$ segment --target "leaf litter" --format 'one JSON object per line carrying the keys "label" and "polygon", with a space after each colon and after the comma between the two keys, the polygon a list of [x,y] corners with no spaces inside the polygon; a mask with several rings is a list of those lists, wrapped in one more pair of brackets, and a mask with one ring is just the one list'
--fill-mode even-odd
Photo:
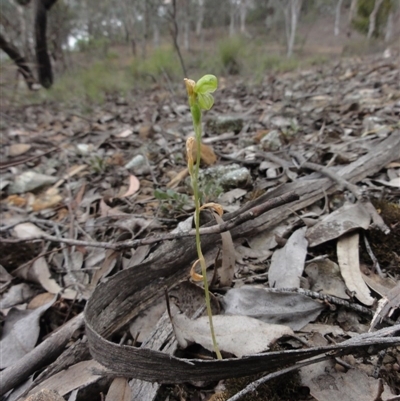
{"label": "leaf litter", "polygon": [[[399,207],[400,149],[398,119],[400,111],[398,79],[390,68],[370,73],[371,63],[379,67],[381,60],[370,57],[366,62],[353,59],[339,61],[332,74],[332,66],[274,75],[267,83],[254,89],[233,81],[225,84],[224,96],[217,96],[216,108],[207,115],[204,143],[201,156],[203,202],[221,202],[228,217],[231,212],[237,218],[264,196],[280,196],[292,188],[301,198],[227,231],[221,245],[219,233],[204,250],[213,286],[223,308],[215,317],[222,337],[230,338],[225,350],[239,357],[277,347],[282,353],[305,346],[313,347],[341,342],[394,323],[399,316],[399,224],[377,201]],[[2,160],[1,266],[7,274],[2,282],[1,311],[5,322],[1,341],[10,341],[9,332],[31,321],[23,334],[29,336],[29,348],[7,357],[7,367],[27,357],[37,342],[45,344],[46,339],[38,330],[50,332],[81,312],[88,299],[125,270],[135,269],[155,278],[152,259],[168,270],[168,255],[175,253],[162,242],[163,235],[173,232],[177,239],[192,230],[192,204],[187,178],[184,143],[192,129],[183,91],[178,96],[161,89],[146,94],[142,104],[122,104],[110,99],[104,107],[96,107],[88,120],[80,118],[75,111],[54,107],[44,120],[41,105],[8,111],[23,116],[6,124]],[[382,389],[382,400],[400,393],[398,376],[399,344],[387,350],[386,359],[347,357],[346,372],[331,364],[329,374],[330,390],[317,385],[329,380],[311,369],[302,379],[315,399],[348,398],[356,381],[365,383],[356,399],[369,399]],[[68,349],[59,349],[60,360],[53,361],[54,374],[42,374],[29,385],[30,395],[44,388],[57,390],[62,396],[75,396],[84,388],[96,392],[95,382],[110,399],[130,399],[125,379],[101,380],[88,371],[97,361],[80,362],[87,345],[71,359],[67,358]],[[196,358],[210,358],[207,322],[201,317],[194,319],[185,304],[202,305],[202,294],[183,284],[185,299],[178,295],[180,312],[173,319],[173,326],[180,327],[181,348],[191,342],[197,343]],[[139,302],[125,323],[145,312],[150,304],[164,305],[158,290],[166,283],[172,295],[178,280],[187,277],[191,264],[179,255],[173,263],[181,269],[174,280],[165,273],[141,289]],[[115,342],[133,346],[156,334],[153,323],[129,328],[111,319],[105,329]],[[371,240],[371,250],[377,254],[382,274],[375,274],[375,264],[358,240],[360,234],[392,244],[384,258]],[[39,292],[57,294],[59,300],[28,311],[19,310]],[[118,294],[101,294],[113,317],[125,313]],[[372,160],[381,142],[393,139],[392,150]],[[156,322],[164,309],[148,309],[147,321]],[[204,227],[224,224],[228,220],[215,221],[204,211]],[[195,260],[188,241],[174,246],[185,248],[188,260]],[[312,170],[313,163],[329,169],[334,175],[326,176],[324,169]],[[373,369],[380,371],[384,387],[373,376]],[[390,229],[388,235],[383,233],[379,216]],[[78,346],[84,332],[78,331],[73,341]],[[50,323],[39,319],[44,316],[59,316]],[[364,198],[377,205],[375,210],[364,203]],[[37,368],[23,375],[22,385]],[[205,394],[206,389],[200,384],[196,392]],[[386,90],[381,90],[373,82],[382,82]],[[119,245],[111,250],[100,244]],[[179,353],[187,358],[192,356],[181,349]],[[185,229],[173,231],[185,222]],[[301,341],[286,337],[295,334]],[[9,327],[15,313],[17,321]],[[271,329],[278,323],[277,333]],[[11,374],[8,367],[2,374]]]}

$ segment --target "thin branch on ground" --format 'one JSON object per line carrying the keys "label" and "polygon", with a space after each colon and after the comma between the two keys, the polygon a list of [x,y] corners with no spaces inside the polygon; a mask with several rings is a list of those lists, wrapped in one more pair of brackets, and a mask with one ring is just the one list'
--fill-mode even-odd
{"label": "thin branch on ground", "polygon": [[315,163],[307,162],[302,155],[297,152],[291,151],[293,152],[289,152],[291,156],[295,157],[300,163],[300,168],[306,168],[314,171],[319,172],[332,180],[338,184],[342,189],[346,189],[350,191],[356,199],[362,203],[369,213],[373,221],[374,225],[382,231],[386,235],[390,233],[390,229],[385,223],[372,204],[362,192],[357,185],[355,185],[346,180],[339,175],[334,172],[330,169]]}
{"label": "thin branch on ground", "polygon": [[251,383],[243,389],[233,396],[226,400],[229,401],[236,401],[242,399],[246,395],[255,391],[261,385],[265,383],[270,380],[274,379],[285,374],[292,372],[306,366],[324,361],[333,357],[329,355],[324,355],[324,356],[296,364],[293,366],[271,373]]}
{"label": "thin branch on ground", "polygon": [[[372,317],[374,316],[374,311],[370,309],[356,303],[347,301],[343,299],[330,295],[320,293],[300,288],[268,288],[268,292],[279,293],[298,293],[314,299],[318,299],[322,301],[341,306],[351,309],[357,312],[360,312],[369,316]],[[388,324],[393,325],[397,324],[393,320],[386,318],[382,319]]]}
{"label": "thin branch on ground", "polygon": [[[39,237],[34,237],[26,239],[18,239],[0,238],[0,243],[13,243],[34,242],[44,240],[71,245],[79,246],[100,248],[117,250],[128,249],[138,246],[154,244],[163,241],[179,239],[192,236],[195,236],[195,229],[189,231],[175,234],[170,233],[147,238],[124,241],[114,243],[108,242],[94,242],[70,239],[44,234]],[[276,198],[270,199],[263,203],[223,223],[214,225],[210,227],[205,227],[200,229],[200,235],[213,234],[219,234],[228,231],[245,222],[256,218],[267,211],[298,199],[298,195],[292,192]]]}

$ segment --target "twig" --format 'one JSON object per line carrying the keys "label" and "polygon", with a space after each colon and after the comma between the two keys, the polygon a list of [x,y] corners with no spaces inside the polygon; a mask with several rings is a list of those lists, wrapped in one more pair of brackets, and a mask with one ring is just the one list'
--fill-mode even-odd
{"label": "twig", "polygon": [[37,155],[20,160],[12,162],[8,162],[2,163],[0,161],[0,169],[3,169],[15,166],[29,162],[48,154],[51,153],[56,150],[59,150],[59,148],[55,147],[39,155]]}
{"label": "twig", "polygon": [[363,236],[364,242],[367,252],[372,260],[374,269],[376,269],[376,271],[381,278],[385,277],[384,276],[379,263],[377,259],[372,250],[368,240],[365,234]]}
{"label": "twig", "polygon": [[300,167],[306,168],[321,173],[335,182],[343,189],[349,190],[354,196],[358,200],[363,203],[363,205],[369,213],[373,221],[374,225],[382,231],[386,235],[390,233],[390,229],[385,223],[372,204],[362,192],[357,185],[355,185],[346,180],[339,175],[334,172],[330,169],[325,167],[318,164],[305,161],[304,157],[297,152],[290,152],[290,155],[296,158],[300,163]]}
{"label": "twig", "polygon": [[53,333],[53,334],[27,354],[20,359],[15,363],[1,372],[0,373],[0,381],[2,384],[0,391],[0,396],[4,395],[8,391],[17,386],[26,380],[28,376],[49,363],[53,361],[63,352],[66,345],[77,330],[83,327],[84,322],[83,313],[80,313],[63,326]]}
{"label": "twig", "polygon": [[[280,293],[298,293],[309,297],[314,299],[318,299],[329,303],[345,307],[372,317],[374,316],[374,312],[371,310],[361,305],[344,300],[340,298],[329,295],[316,292],[300,288],[267,288],[267,292]],[[393,325],[397,324],[392,320],[385,317],[385,322],[393,326]]]}
{"label": "twig", "polygon": [[[176,234],[166,234],[153,237],[118,242],[114,243],[106,242],[95,242],[70,239],[44,234],[39,237],[35,237],[26,239],[8,239],[0,237],[0,243],[13,243],[32,242],[44,240],[71,245],[109,249],[117,250],[128,249],[138,246],[154,244],[163,241],[185,238],[196,235],[193,229],[187,232],[183,232]],[[220,224],[217,224],[210,227],[205,227],[200,229],[200,235],[213,234],[218,234],[229,230],[245,222],[256,218],[267,211],[296,200],[299,199],[297,194],[291,192],[278,197],[270,199],[263,203],[231,219]]]}
{"label": "twig", "polygon": [[332,358],[332,356],[328,355],[324,355],[324,356],[296,364],[293,366],[271,373],[255,381],[250,384],[233,396],[225,401],[236,401],[240,399],[245,396],[245,395],[255,391],[260,385],[278,377],[291,372],[297,370],[302,367],[317,363]]}

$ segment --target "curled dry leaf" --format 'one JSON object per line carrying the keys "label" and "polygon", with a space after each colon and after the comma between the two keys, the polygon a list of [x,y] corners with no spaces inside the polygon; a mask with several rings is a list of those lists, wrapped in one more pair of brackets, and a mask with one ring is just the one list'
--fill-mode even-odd
{"label": "curled dry leaf", "polygon": [[129,187],[126,193],[120,196],[122,198],[128,197],[131,196],[137,192],[140,188],[140,183],[138,179],[135,175],[130,175],[129,180]]}
{"label": "curled dry leaf", "polygon": [[374,303],[374,298],[371,297],[370,292],[362,277],[359,261],[359,252],[358,248],[359,244],[359,233],[352,233],[342,236],[337,243],[337,252],[338,262],[342,276],[348,289],[355,294],[355,297],[364,304],[370,306]]}

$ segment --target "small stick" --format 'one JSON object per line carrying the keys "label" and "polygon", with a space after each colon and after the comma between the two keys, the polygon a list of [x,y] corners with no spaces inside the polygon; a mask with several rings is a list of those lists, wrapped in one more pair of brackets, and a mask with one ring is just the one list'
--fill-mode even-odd
{"label": "small stick", "polygon": [[[99,242],[85,241],[65,238],[44,234],[39,237],[35,237],[26,239],[12,239],[0,237],[0,243],[11,243],[34,242],[44,240],[71,245],[109,249],[117,250],[128,249],[132,248],[136,246],[153,244],[162,241],[179,239],[196,235],[193,229],[189,231],[176,234],[169,233],[162,235],[140,239],[112,243],[110,242]],[[256,218],[267,211],[296,200],[299,199],[297,194],[291,192],[278,197],[270,199],[263,203],[250,209],[234,218],[219,224],[208,227],[200,228],[200,235],[213,234],[218,234],[229,230],[245,222]]]}

